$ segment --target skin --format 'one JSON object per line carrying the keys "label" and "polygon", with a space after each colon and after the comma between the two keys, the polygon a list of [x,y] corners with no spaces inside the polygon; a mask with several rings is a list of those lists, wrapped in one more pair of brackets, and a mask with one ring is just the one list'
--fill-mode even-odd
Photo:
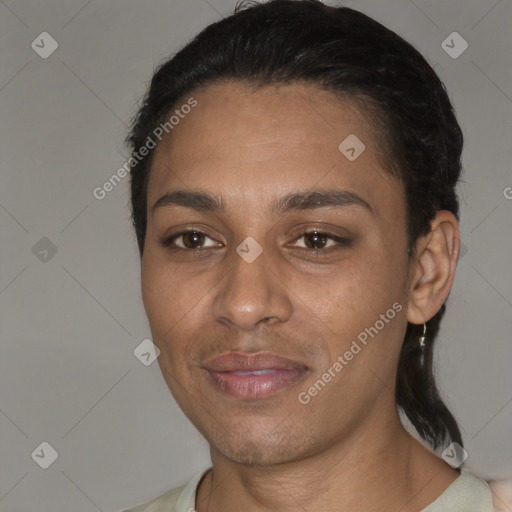
{"label": "skin", "polygon": [[496,507],[498,511],[506,512],[512,510],[512,480],[493,480],[488,483],[493,495],[493,500]]}
{"label": "skin", "polygon": [[[396,368],[407,321],[421,325],[438,311],[452,287],[459,250],[459,233],[456,218],[447,211],[438,212],[427,235],[417,241],[415,255],[407,257],[405,196],[399,181],[386,172],[380,139],[367,116],[352,103],[309,85],[297,84],[251,91],[236,82],[210,85],[193,95],[198,104],[157,147],[148,187],[148,223],[142,265],[142,294],[154,341],[161,351],[158,359],[163,376],[181,408],[210,444],[213,469],[201,482],[196,499],[197,512],[229,510],[259,511],[334,510],[343,502],[345,510],[422,510],[460,475],[407,433],[399,420],[394,396]],[[202,365],[207,357],[231,351],[250,353],[268,350],[305,364],[309,370],[295,384],[261,400],[240,400],[219,391]],[[403,308],[306,406],[297,401],[298,394],[313,385],[361,333],[397,302]],[[323,189],[347,190],[363,199],[371,209],[355,204],[279,213],[272,212],[272,202],[288,194]],[[174,204],[151,210],[161,195],[178,190],[206,192],[223,199],[224,212],[208,212]],[[191,249],[164,247],[160,241],[191,227],[208,235]],[[355,134],[366,146],[363,154],[350,162],[337,148],[349,134]],[[248,263],[235,252],[238,245],[250,235],[264,250],[254,262]],[[324,245],[305,233],[314,229],[352,240],[347,246],[329,239]],[[190,247],[190,238],[180,237],[174,243]]]}

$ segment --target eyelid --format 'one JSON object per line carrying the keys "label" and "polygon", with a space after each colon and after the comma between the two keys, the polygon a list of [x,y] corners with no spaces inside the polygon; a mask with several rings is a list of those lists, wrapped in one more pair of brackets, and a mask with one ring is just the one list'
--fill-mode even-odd
{"label": "eyelid", "polygon": [[[220,243],[205,232],[200,229],[196,228],[185,228],[180,231],[165,237],[160,241],[161,245],[165,248],[175,249],[180,250],[191,252],[202,250],[204,250],[205,248],[202,247],[195,249],[189,249],[185,247],[177,246],[172,245],[175,240],[181,237],[186,234],[191,233],[197,233],[203,235],[207,238],[217,243]],[[206,249],[209,249],[210,249],[216,246],[207,246]]]}
{"label": "eyelid", "polygon": [[316,249],[312,249],[305,247],[300,247],[300,249],[303,249],[313,253],[324,253],[326,254],[334,250],[338,250],[342,247],[346,247],[351,245],[353,239],[342,236],[333,233],[328,230],[315,228],[311,228],[311,229],[303,231],[293,238],[295,243],[302,238],[307,235],[315,234],[323,235],[329,240],[336,242],[336,244],[325,247],[327,248]]}
{"label": "eyelid", "polygon": [[[344,247],[350,246],[352,242],[352,238],[348,238],[334,233],[327,229],[314,228],[306,229],[303,228],[300,232],[293,237],[293,243],[295,244],[299,240],[307,235],[315,234],[324,235],[327,239],[335,242],[335,244],[319,249],[313,249],[306,247],[297,247],[300,249],[315,254],[325,253],[326,254]],[[215,242],[220,243],[205,232],[198,228],[183,228],[182,230],[166,237],[161,240],[161,244],[166,248],[170,248],[173,250],[180,250],[190,252],[196,252],[214,248],[215,246],[200,247],[195,249],[191,249],[179,246],[172,246],[173,242],[184,235],[190,233],[198,233]]]}

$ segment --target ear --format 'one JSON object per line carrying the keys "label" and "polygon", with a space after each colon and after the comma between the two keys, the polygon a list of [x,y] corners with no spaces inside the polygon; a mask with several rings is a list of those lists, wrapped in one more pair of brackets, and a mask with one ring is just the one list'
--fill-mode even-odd
{"label": "ear", "polygon": [[430,233],[418,239],[410,268],[410,280],[407,319],[410,323],[419,324],[426,322],[437,313],[447,298],[453,284],[460,248],[460,237],[457,219],[451,212],[440,210],[431,223]]}

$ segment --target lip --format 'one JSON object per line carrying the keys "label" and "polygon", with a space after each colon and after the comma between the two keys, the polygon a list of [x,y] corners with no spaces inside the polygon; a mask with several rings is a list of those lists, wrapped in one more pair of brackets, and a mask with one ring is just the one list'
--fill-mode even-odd
{"label": "lip", "polygon": [[300,379],[307,370],[306,366],[296,361],[268,352],[262,352],[250,354],[231,352],[218,355],[205,361],[203,366],[209,373],[215,386],[228,395],[243,399],[261,399],[275,394],[280,390],[291,386]]}

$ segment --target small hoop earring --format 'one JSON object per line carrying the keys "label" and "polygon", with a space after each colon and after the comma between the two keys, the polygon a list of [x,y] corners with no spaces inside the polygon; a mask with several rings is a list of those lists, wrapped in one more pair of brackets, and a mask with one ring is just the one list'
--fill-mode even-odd
{"label": "small hoop earring", "polygon": [[419,345],[421,349],[424,349],[426,340],[426,323],[424,323],[423,328],[423,332],[419,339]]}

